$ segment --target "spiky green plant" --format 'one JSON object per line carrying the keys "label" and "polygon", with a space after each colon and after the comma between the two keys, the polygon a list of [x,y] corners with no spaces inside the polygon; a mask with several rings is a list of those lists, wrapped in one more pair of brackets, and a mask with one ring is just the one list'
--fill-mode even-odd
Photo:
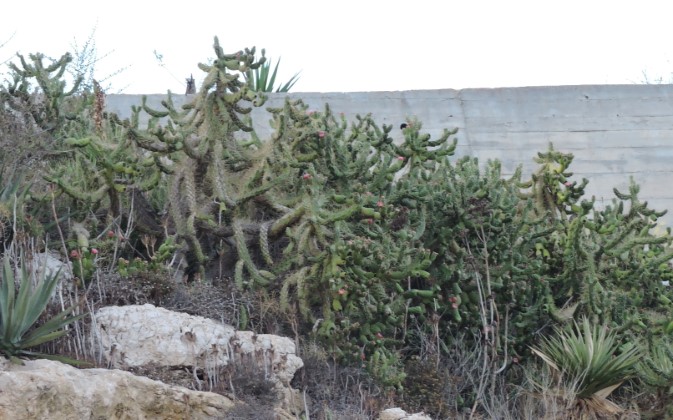
{"label": "spiky green plant", "polygon": [[66,334],[64,327],[83,317],[83,314],[75,316],[70,315],[75,310],[75,306],[66,309],[40,325],[35,325],[46,309],[50,299],[59,280],[58,273],[52,277],[41,277],[34,287],[23,259],[19,269],[20,277],[20,283],[17,294],[15,287],[15,278],[9,255],[5,256],[4,260],[2,280],[0,284],[0,352],[10,358],[14,363],[21,363],[19,357],[36,357],[47,358],[72,363],[78,362],[61,356],[50,355],[32,351],[31,348],[56,339]]}
{"label": "spiky green plant", "polygon": [[[533,353],[540,357],[549,367],[559,375],[564,383],[574,384],[574,396],[585,407],[614,406],[606,402],[607,397],[626,380],[634,376],[634,369],[641,356],[641,352],[638,346],[625,346],[620,350],[620,345],[616,340],[616,334],[608,330],[606,325],[592,325],[588,318],[583,318],[580,324],[574,322],[574,329],[566,329],[556,328],[554,335],[543,338],[539,346],[532,348]],[[586,405],[587,400],[592,403]]]}
{"label": "spiky green plant", "polygon": [[649,417],[642,416],[645,418],[673,418],[673,343],[669,337],[664,339],[657,340],[650,345],[649,353],[638,363],[637,368],[639,378],[645,386],[644,390],[649,391],[643,394],[655,397],[648,400],[646,406],[640,405]]}
{"label": "spiky green plant", "polygon": [[655,389],[663,400],[665,395],[669,400],[673,399],[673,345],[670,340],[658,340],[652,347],[649,353],[638,365],[639,377],[644,381],[646,385]]}
{"label": "spiky green plant", "polygon": [[266,60],[260,65],[260,67],[256,69],[249,69],[245,74],[245,78],[249,85],[251,90],[261,92],[288,92],[295,84],[299,78],[299,73],[297,73],[293,76],[284,84],[280,83],[276,88],[276,78],[279,65],[281,60],[280,57],[271,71],[272,64],[271,59],[267,61],[264,56],[266,50],[262,49],[262,60]]}

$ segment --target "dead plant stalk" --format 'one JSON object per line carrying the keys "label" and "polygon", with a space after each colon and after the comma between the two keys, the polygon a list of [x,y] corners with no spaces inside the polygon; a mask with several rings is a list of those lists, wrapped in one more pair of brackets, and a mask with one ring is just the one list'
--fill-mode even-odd
{"label": "dead plant stalk", "polygon": [[[480,316],[482,323],[483,340],[487,346],[487,350],[483,352],[483,359],[478,389],[470,415],[470,419],[474,418],[479,403],[484,403],[486,387],[490,385],[490,395],[495,395],[495,391],[497,375],[505,370],[507,363],[507,342],[506,338],[508,327],[508,310],[505,316],[505,328],[504,359],[501,367],[496,366],[500,344],[499,338],[500,316],[498,309],[494,302],[491,281],[488,246],[486,236],[482,225],[478,234],[479,239],[482,245],[482,253],[484,277],[480,272],[479,267],[473,262],[477,260],[472,251],[469,243],[465,243],[468,254],[472,256],[479,299]],[[485,285],[482,281],[485,276]]]}

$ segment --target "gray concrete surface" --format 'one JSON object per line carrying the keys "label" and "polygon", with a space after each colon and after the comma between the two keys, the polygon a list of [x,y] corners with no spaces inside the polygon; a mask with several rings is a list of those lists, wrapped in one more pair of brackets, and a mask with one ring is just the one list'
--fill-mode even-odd
{"label": "gray concrete surface", "polygon": [[[536,168],[533,159],[539,151],[545,151],[551,141],[558,150],[574,153],[575,159],[571,168],[578,180],[584,177],[590,181],[586,192],[606,205],[614,198],[613,187],[626,191],[632,176],[641,187],[640,196],[656,209],[671,209],[664,219],[668,226],[673,226],[673,118],[673,85],[589,85],[543,87],[350,93],[317,93],[271,94],[265,106],[252,112],[256,130],[262,139],[270,135],[269,116],[265,108],[282,105],[285,97],[300,98],[313,109],[322,110],[327,102],[334,112],[343,112],[349,120],[357,114],[371,113],[379,124],[393,124],[393,132],[400,137],[399,124],[409,117],[418,118],[423,124],[423,129],[436,137],[446,128],[459,127],[457,155],[473,155],[484,163],[489,159],[500,159],[506,176],[521,164],[526,174]],[[122,118],[130,116],[130,106],[140,104],[141,95],[108,95],[106,109],[118,113]],[[165,95],[148,95],[148,103],[158,108]],[[174,95],[174,102],[179,105],[190,99],[184,95]]]}

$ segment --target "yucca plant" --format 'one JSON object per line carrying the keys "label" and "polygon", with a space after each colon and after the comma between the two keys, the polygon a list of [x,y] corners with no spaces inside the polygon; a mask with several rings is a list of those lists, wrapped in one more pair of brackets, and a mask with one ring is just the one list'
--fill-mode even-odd
{"label": "yucca plant", "polygon": [[[560,382],[573,385],[572,396],[575,400],[575,409],[614,413],[619,410],[618,406],[607,400],[608,396],[626,380],[634,374],[634,368],[641,356],[640,347],[628,345],[620,351],[620,346],[616,341],[616,335],[605,326],[592,325],[585,317],[580,324],[574,322],[574,329],[565,330],[557,328],[554,336],[543,338],[539,348],[532,348],[533,353],[539,356],[559,377]],[[558,393],[559,397],[568,397],[567,393]]]}
{"label": "yucca plant", "polygon": [[[297,73],[293,76],[285,83],[275,87],[275,80],[280,62],[280,58],[271,71],[272,64],[270,60],[266,61],[258,68],[253,70],[251,69],[245,72],[245,80],[249,83],[251,90],[258,92],[288,92],[299,79],[299,73]],[[264,56],[264,50],[262,50],[262,56]]]}
{"label": "yucca plant", "polygon": [[59,272],[50,277],[42,276],[34,287],[22,255],[21,259],[21,267],[19,271],[21,278],[18,293],[15,288],[15,277],[9,256],[5,256],[2,277],[0,284],[0,352],[8,357],[13,363],[22,363],[19,357],[38,357],[52,359],[77,365],[77,361],[65,357],[45,354],[29,350],[39,345],[56,339],[66,334],[65,326],[81,318],[83,315],[71,316],[74,306],[64,310],[38,327],[36,323],[45,310],[58,281]]}

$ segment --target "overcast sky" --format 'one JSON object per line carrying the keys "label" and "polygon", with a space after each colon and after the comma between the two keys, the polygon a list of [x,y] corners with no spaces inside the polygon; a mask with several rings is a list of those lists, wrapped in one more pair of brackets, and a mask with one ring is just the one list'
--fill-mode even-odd
{"label": "overcast sky", "polygon": [[[644,82],[643,71],[649,78],[670,81],[673,70],[673,27],[671,20],[673,5],[666,1],[631,1],[567,0],[560,1],[474,0],[455,1],[427,0],[402,1],[364,0],[305,1],[301,0],[211,1],[192,0],[183,2],[118,0],[113,2],[35,0],[30,3],[10,2],[2,7],[3,21],[0,32],[0,63],[12,60],[16,51],[26,54],[39,51],[54,58],[86,42],[93,30],[100,62],[97,67],[98,78],[104,78],[120,68],[124,71],[108,80],[113,92],[144,93],[184,92],[184,79],[193,73],[198,82],[203,74],[196,65],[212,57],[213,37],[217,35],[226,53],[249,47],[264,48],[271,59],[282,57],[279,80],[284,81],[297,72],[302,72],[293,92],[386,91],[455,88],[587,84],[624,84]],[[164,58],[161,64],[154,55],[155,51]]]}

